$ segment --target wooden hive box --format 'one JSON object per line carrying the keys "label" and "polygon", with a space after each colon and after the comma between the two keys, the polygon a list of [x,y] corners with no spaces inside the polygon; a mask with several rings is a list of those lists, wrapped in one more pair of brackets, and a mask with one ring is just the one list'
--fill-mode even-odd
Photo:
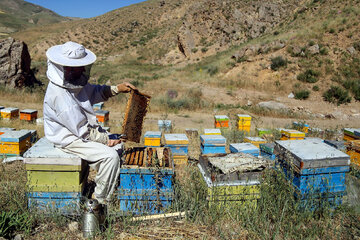
{"label": "wooden hive box", "polygon": [[245,137],[244,140],[244,142],[248,142],[253,144],[259,148],[259,144],[266,143],[266,140],[259,137]]}
{"label": "wooden hive box", "polygon": [[[235,205],[240,206],[249,206],[256,207],[257,200],[260,198],[260,185],[263,171],[266,167],[266,162],[251,155],[240,153],[233,153],[229,154],[221,154],[210,156],[200,156],[198,167],[202,175],[204,180],[208,187],[207,192],[207,199],[210,206],[230,208]],[[218,161],[216,165],[214,161]],[[237,160],[239,164],[235,164]],[[219,166],[224,166],[220,168]]]}
{"label": "wooden hive box", "polygon": [[31,147],[31,132],[29,131],[7,131],[0,135],[0,155],[11,156],[18,156],[23,154],[27,149]]}
{"label": "wooden hive box", "polygon": [[88,170],[87,164],[78,157],[74,155],[66,153],[57,148],[44,137],[39,140],[34,146],[27,151],[24,155],[25,166],[27,175],[27,185],[28,207],[31,209],[43,211],[58,211],[64,214],[78,214],[80,211],[80,207],[81,197],[87,180]]}
{"label": "wooden hive box", "polygon": [[159,131],[147,131],[144,135],[144,145],[147,146],[159,147],[161,144],[161,132]]}
{"label": "wooden hive box", "polygon": [[356,140],[360,139],[360,136],[356,135],[355,132],[360,132],[360,129],[354,128],[345,128],[343,129],[344,135],[343,140],[345,141],[349,141]]}
{"label": "wooden hive box", "polygon": [[251,121],[252,117],[250,115],[242,114],[237,114],[237,120],[238,130],[243,131],[250,132],[251,125]]}
{"label": "wooden hive box", "polygon": [[95,110],[96,117],[98,121],[98,122],[103,124],[109,121],[109,111],[105,110],[97,110],[96,112]]}
{"label": "wooden hive box", "polygon": [[226,153],[226,139],[224,136],[220,135],[202,135],[200,136],[201,146],[201,152],[203,155],[210,154],[222,154]]}
{"label": "wooden hive box", "polygon": [[19,117],[19,110],[18,108],[14,108],[8,107],[10,108],[5,108],[0,110],[1,114],[1,117],[4,119],[10,120],[11,119],[15,119]]}
{"label": "wooden hive box", "polygon": [[275,160],[276,159],[276,155],[274,153],[274,149],[275,143],[263,143],[259,145],[260,150],[260,154],[261,156],[271,160]]}
{"label": "wooden hive box", "polygon": [[184,156],[188,154],[188,147],[189,141],[187,136],[185,135],[187,134],[165,134],[164,136],[165,142],[165,146],[170,148],[173,156],[179,155]]}
{"label": "wooden hive box", "polygon": [[204,135],[221,135],[221,130],[219,129],[204,129]]}
{"label": "wooden hive box", "polygon": [[281,140],[303,140],[305,137],[305,133],[295,130],[292,130],[286,129],[285,130],[281,130],[281,134],[282,134]]}
{"label": "wooden hive box", "polygon": [[31,121],[35,121],[37,118],[38,111],[37,110],[29,109],[25,109],[20,111],[20,120]]}
{"label": "wooden hive box", "polygon": [[360,140],[351,140],[353,141],[348,141],[346,144],[346,153],[350,156],[351,162],[357,166],[358,167],[360,167]]}
{"label": "wooden hive box", "polygon": [[228,116],[224,115],[215,115],[214,118],[215,119],[214,123],[214,127],[217,128],[228,128],[229,126],[229,120]]}

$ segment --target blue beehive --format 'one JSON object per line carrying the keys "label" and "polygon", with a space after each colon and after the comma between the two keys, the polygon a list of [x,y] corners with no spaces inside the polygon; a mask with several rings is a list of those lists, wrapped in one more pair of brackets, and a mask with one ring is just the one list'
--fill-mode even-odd
{"label": "blue beehive", "polygon": [[301,206],[314,210],[319,206],[329,203],[334,207],[342,203],[341,199],[344,194],[346,189],[345,180],[345,173],[349,171],[350,157],[346,154],[316,139],[306,139],[308,140],[288,141],[276,141],[275,150],[278,154],[280,164],[286,176],[292,183],[296,190],[296,197],[301,200]]}
{"label": "blue beehive", "polygon": [[189,141],[186,135],[184,134],[166,134],[164,135],[165,143],[165,147],[170,147],[172,154],[172,155],[179,156],[183,156],[188,155],[188,145]]}
{"label": "blue beehive", "polygon": [[102,102],[98,102],[100,103],[97,103],[93,105],[93,109],[96,111],[97,110],[102,110],[102,109],[104,105],[104,103]]}
{"label": "blue beehive", "polygon": [[259,145],[260,151],[261,156],[271,160],[275,160],[276,159],[276,155],[274,153],[274,149],[275,143],[263,143]]}
{"label": "blue beehive", "polygon": [[174,172],[172,163],[172,167],[159,169],[160,168],[143,168],[145,167],[132,168],[122,167],[120,170],[120,182],[117,193],[117,197],[120,203],[120,213],[124,215],[153,214],[165,212],[171,205],[173,200],[173,180]]}
{"label": "blue beehive", "polygon": [[201,146],[201,150],[202,154],[225,154],[226,152],[226,138],[221,135],[202,135],[200,136]]}
{"label": "blue beehive", "polygon": [[257,157],[259,156],[259,148],[257,148],[254,144],[250,143],[233,143],[231,144],[230,145],[230,150],[233,154],[234,153],[238,152],[247,153]]}

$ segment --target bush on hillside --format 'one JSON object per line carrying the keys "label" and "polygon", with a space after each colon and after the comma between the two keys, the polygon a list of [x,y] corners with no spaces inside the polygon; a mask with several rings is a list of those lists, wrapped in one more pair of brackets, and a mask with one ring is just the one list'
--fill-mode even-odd
{"label": "bush on hillside", "polygon": [[349,95],[348,91],[345,90],[338,86],[331,86],[327,91],[323,93],[323,96],[324,100],[332,103],[336,103],[338,106],[342,104],[350,103],[351,102],[351,98]]}
{"label": "bush on hillside", "polygon": [[314,83],[318,81],[317,77],[321,74],[317,71],[310,69],[306,70],[305,72],[301,73],[297,76],[297,79],[303,82],[312,83]]}
{"label": "bush on hillside", "polygon": [[295,99],[302,100],[306,100],[309,96],[310,95],[310,91],[306,90],[297,90],[299,91],[294,91]]}
{"label": "bush on hillside", "polygon": [[360,80],[345,80],[342,85],[348,90],[354,94],[354,96],[355,100],[360,101]]}
{"label": "bush on hillside", "polygon": [[275,71],[282,67],[286,67],[288,62],[286,58],[285,60],[282,56],[277,56],[279,57],[272,58],[271,61],[271,69]]}

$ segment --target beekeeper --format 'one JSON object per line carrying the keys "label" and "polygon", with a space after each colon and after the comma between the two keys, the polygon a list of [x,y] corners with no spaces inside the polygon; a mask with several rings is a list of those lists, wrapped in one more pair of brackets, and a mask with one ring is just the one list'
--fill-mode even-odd
{"label": "beekeeper", "polygon": [[96,55],[92,52],[80,44],[73,42],[66,42],[65,44],[53,46],[47,50],[46,55],[48,59],[47,75],[49,82],[45,96],[43,113],[44,117],[44,129],[46,138],[58,147],[65,152],[74,154],[87,161],[90,167],[94,168],[97,172],[95,180],[96,185],[93,196],[101,203],[105,204],[111,197],[116,184],[120,169],[120,159],[117,150],[121,148],[123,139],[109,139],[109,133],[101,128],[98,123],[92,106],[97,103],[105,101],[119,93],[127,93],[132,89],[137,90],[132,84],[125,82],[116,86],[96,85],[88,83],[90,70],[92,65],[96,59]]}

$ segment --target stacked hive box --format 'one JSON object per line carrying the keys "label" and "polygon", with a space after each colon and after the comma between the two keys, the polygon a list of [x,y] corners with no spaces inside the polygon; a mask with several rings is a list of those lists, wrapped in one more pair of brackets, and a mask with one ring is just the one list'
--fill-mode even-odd
{"label": "stacked hive box", "polygon": [[23,154],[27,149],[31,147],[31,133],[30,131],[26,131],[20,130],[22,131],[6,131],[2,134],[0,136],[0,155],[5,156],[18,156]]}
{"label": "stacked hive box", "polygon": [[343,140],[346,141],[359,140],[360,138],[360,134],[356,135],[355,132],[360,132],[360,129],[352,128],[344,128],[344,135]]}
{"label": "stacked hive box", "polygon": [[214,118],[215,119],[214,123],[214,127],[217,128],[229,128],[229,118],[225,115],[215,115]]}
{"label": "stacked hive box", "polygon": [[221,135],[221,130],[219,129],[204,129],[204,135]]}
{"label": "stacked hive box", "polygon": [[96,117],[100,125],[103,126],[109,121],[109,111],[105,110],[97,110],[96,112],[95,110]]}
{"label": "stacked hive box", "polygon": [[276,159],[276,155],[274,153],[274,149],[275,143],[264,143],[259,145],[260,151],[261,156],[271,160],[275,160]]}
{"label": "stacked hive box", "polygon": [[237,152],[243,153],[250,154],[256,157],[260,156],[259,155],[259,148],[254,145],[255,144],[249,143],[233,143],[231,144],[230,145],[230,151],[233,153],[239,153]]}
{"label": "stacked hive box", "polygon": [[161,137],[161,132],[159,131],[147,131],[144,136],[144,145],[150,147],[160,147]]}
{"label": "stacked hive box", "polygon": [[257,135],[260,137],[262,137],[264,135],[271,135],[272,133],[273,132],[269,129],[261,128],[256,128]]}
{"label": "stacked hive box", "polygon": [[230,153],[232,154],[208,156],[200,156],[198,167],[208,187],[207,192],[207,199],[210,205],[223,208],[232,207],[235,205],[248,206],[256,206],[257,200],[260,196],[260,190],[259,186],[263,170],[265,169],[265,162],[261,159],[259,159],[248,154],[238,153]]}
{"label": "stacked hive box", "polygon": [[84,190],[88,172],[87,164],[77,156],[65,153],[57,148],[45,138],[41,138],[37,143],[24,154],[25,164],[27,174],[28,202],[28,206],[30,209],[43,211],[57,211],[68,215],[79,214],[80,210],[80,204],[83,188]]}
{"label": "stacked hive box", "polygon": [[259,147],[259,144],[266,143],[266,140],[263,139],[259,137],[245,137],[244,140],[244,142],[248,142],[251,143],[256,146]]}
{"label": "stacked hive box", "polygon": [[202,135],[200,136],[201,146],[201,152],[203,155],[206,154],[225,154],[226,152],[226,138],[221,135]]}
{"label": "stacked hive box", "polygon": [[186,135],[184,134],[166,134],[164,135],[165,143],[165,147],[169,147],[170,148],[172,153],[173,159],[175,165],[180,165],[187,164],[188,160],[188,147],[189,141]]}
{"label": "stacked hive box", "polygon": [[281,130],[281,134],[282,134],[281,140],[303,140],[305,137],[305,133],[295,130],[292,130],[284,129],[285,130]]}
{"label": "stacked hive box", "polygon": [[120,213],[124,215],[135,214],[153,214],[165,212],[172,204],[173,196],[174,165],[168,148],[158,148],[133,149],[137,152],[143,152],[135,155],[133,150],[125,154],[125,158],[126,160],[128,155],[137,156],[142,156],[142,159],[131,159],[123,164],[120,170],[120,184],[116,192],[120,207]]}
{"label": "stacked hive box", "polygon": [[98,103],[97,103],[93,105],[93,108],[96,112],[98,110],[102,110],[102,109],[104,105],[104,103],[102,102]]}
{"label": "stacked hive box", "polygon": [[13,108],[9,107],[11,108],[5,108],[0,110],[2,119],[10,120],[11,119],[15,119],[19,117],[19,109],[17,108]]}
{"label": "stacked hive box", "polygon": [[172,128],[172,124],[171,120],[158,120],[158,125],[159,131],[161,131],[170,132]]}
{"label": "stacked hive box", "polygon": [[21,110],[20,113],[20,120],[31,121],[35,121],[37,119],[37,115],[38,111],[37,110],[29,109],[24,109],[26,110]]}
{"label": "stacked hive box", "polygon": [[241,114],[237,114],[237,118],[238,118],[237,120],[238,130],[243,131],[250,132],[251,124],[251,116],[249,115]]}
{"label": "stacked hive box", "polygon": [[305,123],[299,122],[301,123],[297,122],[293,122],[293,127],[297,130],[301,131],[305,133],[308,133],[309,129],[309,125]]}
{"label": "stacked hive box", "polygon": [[349,171],[349,167],[350,159],[348,155],[322,142],[315,140],[301,140],[297,141],[275,141],[275,151],[281,165],[287,177],[292,183],[296,190],[295,194],[296,198],[300,200],[300,206],[311,210],[328,205],[335,207],[342,203],[342,197],[346,191],[345,178],[345,173]]}
{"label": "stacked hive box", "polygon": [[351,140],[353,141],[348,141],[346,144],[347,149],[346,152],[350,157],[352,163],[360,167],[360,140]]}

